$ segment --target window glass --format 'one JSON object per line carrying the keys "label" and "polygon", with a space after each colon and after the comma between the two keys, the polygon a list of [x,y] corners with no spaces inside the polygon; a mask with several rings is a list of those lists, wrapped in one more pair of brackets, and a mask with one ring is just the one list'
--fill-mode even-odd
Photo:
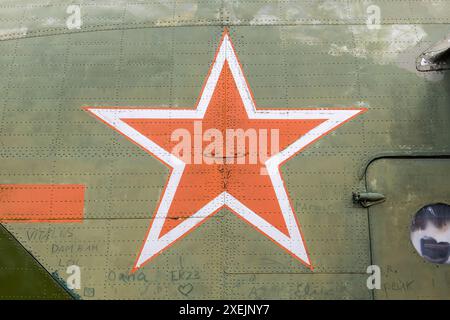
{"label": "window glass", "polygon": [[426,260],[432,263],[441,264],[450,264],[450,206],[443,203],[437,203],[424,206],[414,216],[411,226],[411,241],[417,252]]}

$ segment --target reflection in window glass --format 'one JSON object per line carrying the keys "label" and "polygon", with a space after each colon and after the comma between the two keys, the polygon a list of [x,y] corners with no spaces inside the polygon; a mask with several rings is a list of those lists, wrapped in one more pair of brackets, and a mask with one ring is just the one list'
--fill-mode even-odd
{"label": "reflection in window glass", "polygon": [[414,216],[411,227],[411,241],[418,253],[425,259],[430,262],[440,264],[450,264],[450,206],[442,203],[438,203],[428,205],[419,210]]}

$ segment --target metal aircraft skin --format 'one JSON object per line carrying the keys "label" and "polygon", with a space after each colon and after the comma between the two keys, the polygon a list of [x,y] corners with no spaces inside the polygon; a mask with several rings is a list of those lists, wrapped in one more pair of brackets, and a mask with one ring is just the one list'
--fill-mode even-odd
{"label": "metal aircraft skin", "polygon": [[[450,299],[450,217],[433,224],[442,234],[430,239],[419,218],[440,216],[450,202],[450,72],[444,63],[421,71],[419,58],[424,51],[445,39],[450,33],[450,2],[441,0],[413,1],[394,0],[204,1],[116,1],[0,0],[0,299]],[[239,153],[206,156],[207,135],[256,127],[260,146],[262,134],[276,134],[281,144],[267,159],[256,158],[257,164],[238,163]],[[185,153],[174,155],[173,134],[192,134],[192,164]],[[251,160],[252,152],[243,153],[243,158]]]}

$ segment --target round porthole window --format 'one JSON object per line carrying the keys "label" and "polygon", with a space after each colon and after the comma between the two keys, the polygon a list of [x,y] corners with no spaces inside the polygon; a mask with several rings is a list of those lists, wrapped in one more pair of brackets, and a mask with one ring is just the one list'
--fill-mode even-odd
{"label": "round porthole window", "polygon": [[442,203],[437,203],[424,206],[414,216],[411,226],[411,241],[417,252],[426,260],[432,263],[441,264],[450,264],[450,205]]}

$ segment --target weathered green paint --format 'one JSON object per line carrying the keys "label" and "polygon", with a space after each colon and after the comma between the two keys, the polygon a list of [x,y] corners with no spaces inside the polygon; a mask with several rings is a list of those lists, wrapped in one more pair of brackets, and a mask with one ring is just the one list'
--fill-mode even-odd
{"label": "weathered green paint", "polygon": [[29,252],[27,252],[17,240],[0,224],[0,299],[70,299],[71,297],[50,275]]}
{"label": "weathered green paint", "polygon": [[[415,59],[418,54],[448,33],[450,4],[440,0],[429,6],[429,1],[354,1],[170,1],[165,4],[147,3],[82,3],[83,25],[80,30],[66,30],[66,5],[59,2],[30,6],[0,2],[0,26],[5,32],[0,41],[0,113],[0,183],[74,183],[87,185],[85,219],[82,224],[8,224],[8,228],[48,271],[65,275],[66,266],[73,263],[82,266],[82,289],[77,291],[83,299],[128,298],[194,298],[372,299],[373,293],[366,288],[366,267],[372,263],[376,243],[372,238],[366,210],[352,203],[352,191],[365,191],[364,181],[359,178],[361,168],[368,159],[379,153],[414,151],[429,153],[450,153],[450,83],[448,72],[426,75],[415,71]],[[175,108],[194,106],[225,25],[227,25],[259,108],[346,107],[361,105],[370,110],[316,143],[287,163],[282,169],[315,269],[313,273],[225,209],[131,277],[129,273],[168,175],[167,168],[123,137],[82,111],[81,106],[169,106]],[[370,3],[381,6],[383,23],[380,30],[368,30],[366,26],[366,8]],[[436,294],[433,287],[424,287],[423,296]],[[395,253],[406,258],[415,253],[403,250]],[[50,235],[43,238],[28,237],[34,232]],[[191,278],[178,279],[183,271],[191,272]],[[372,191],[388,195],[381,189]],[[372,209],[385,208],[385,203]],[[430,267],[431,274],[440,272]]]}

